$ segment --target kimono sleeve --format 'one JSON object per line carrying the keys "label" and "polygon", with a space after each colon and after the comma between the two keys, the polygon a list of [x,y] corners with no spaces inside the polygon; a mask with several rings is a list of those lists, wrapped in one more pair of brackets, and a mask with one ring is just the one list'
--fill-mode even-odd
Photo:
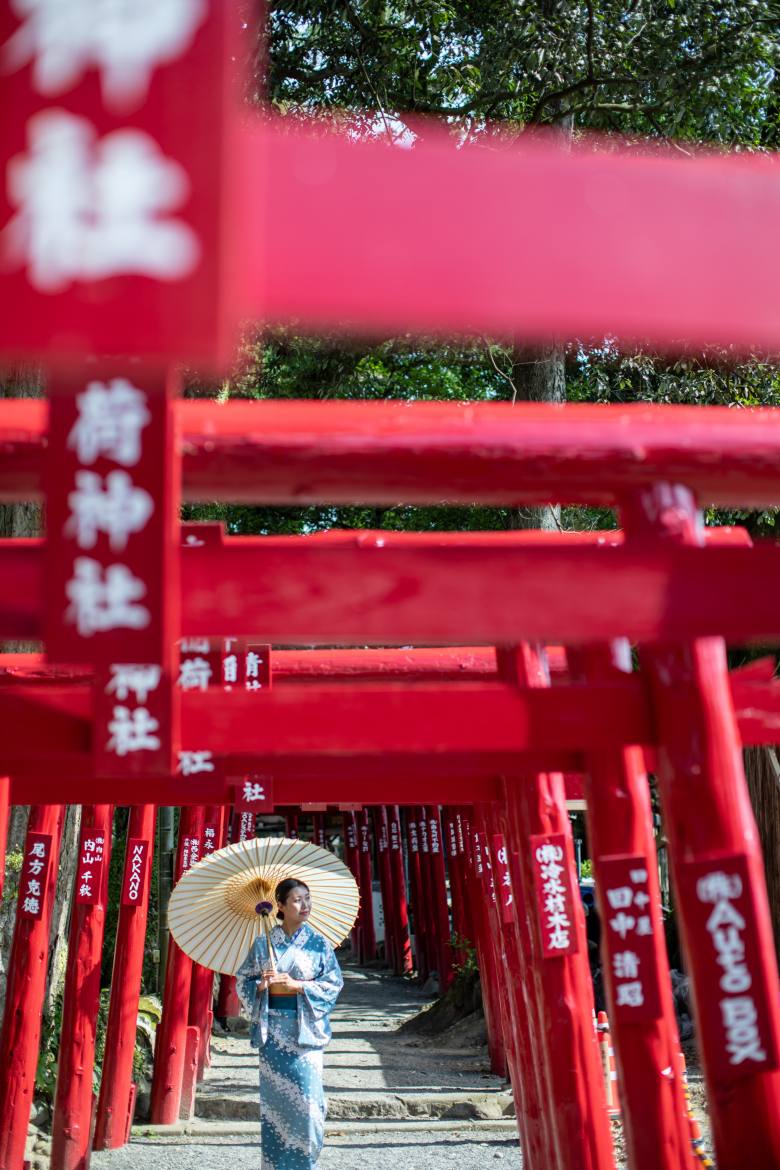
{"label": "kimono sleeve", "polygon": [[304,983],[301,991],[311,1018],[316,1021],[328,1016],[333,1008],[343,985],[343,977],[332,946],[327,942],[321,956],[320,968],[315,978]]}
{"label": "kimono sleeve", "polygon": [[244,1011],[252,1019],[256,1005],[257,993],[256,982],[262,974],[262,955],[260,946],[261,940],[256,939],[249,951],[244,962],[236,974],[236,990]]}

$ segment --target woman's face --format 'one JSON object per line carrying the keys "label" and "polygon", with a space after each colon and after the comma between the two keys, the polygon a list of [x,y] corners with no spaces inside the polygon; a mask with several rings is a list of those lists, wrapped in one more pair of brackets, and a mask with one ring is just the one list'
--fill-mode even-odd
{"label": "woman's face", "polygon": [[311,896],[308,890],[300,885],[290,891],[285,902],[278,904],[284,915],[284,924],[287,929],[296,928],[307,920],[311,911]]}

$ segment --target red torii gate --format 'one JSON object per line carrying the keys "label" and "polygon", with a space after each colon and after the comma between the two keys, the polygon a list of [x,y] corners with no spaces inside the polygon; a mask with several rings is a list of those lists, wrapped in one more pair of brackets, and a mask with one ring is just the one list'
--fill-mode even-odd
{"label": "red torii gate", "polygon": [[[474,870],[495,843],[530,913],[502,935],[498,910],[488,909],[482,950],[498,971],[503,948],[522,971],[501,1017],[529,1164],[602,1169],[611,1159],[587,1003],[581,922],[566,898],[572,863],[561,775],[540,769],[587,767],[593,818],[607,795],[630,815],[598,832],[595,861],[603,907],[625,947],[613,953],[609,981],[634,1167],[685,1166],[691,1155],[681,1134],[680,1086],[665,1059],[674,1054],[646,808],[635,745],[654,744],[697,1008],[720,1165],[773,1167],[780,1156],[777,982],[760,861],[739,758],[739,736],[720,638],[745,642],[778,634],[772,587],[780,571],[776,547],[701,548],[694,502],[775,503],[779,497],[774,414],[711,421],[654,413],[618,416],[627,439],[610,453],[597,433],[613,414],[558,414],[558,461],[541,433],[550,415],[515,415],[529,430],[525,489],[513,447],[492,434],[497,446],[477,443],[469,408],[456,417],[405,406],[384,434],[378,412],[341,417],[299,403],[279,428],[276,463],[245,479],[243,500],[479,500],[478,473],[497,455],[489,502],[571,498],[619,505],[627,532],[625,543],[597,548],[482,534],[453,539],[371,533],[304,540],[205,542],[179,552],[176,522],[180,483],[175,386],[160,362],[225,353],[228,321],[259,308],[266,319],[301,317],[311,326],[350,319],[356,328],[475,329],[538,336],[578,330],[771,346],[777,344],[775,177],[765,160],[565,155],[542,141],[485,153],[455,150],[434,136],[408,153],[282,132],[272,123],[238,130],[227,109],[225,9],[214,3],[171,60],[149,62],[149,86],[124,95],[99,71],[67,81],[56,111],[25,63],[2,87],[19,118],[2,144],[8,182],[0,194],[0,221],[36,229],[35,208],[22,202],[55,134],[81,145],[88,168],[96,145],[136,149],[185,181],[154,273],[108,234],[101,254],[91,238],[59,255],[16,248],[0,342],[5,353],[46,353],[53,370],[45,472],[51,536],[46,544],[10,542],[0,553],[16,589],[0,603],[0,629],[45,638],[51,661],[92,663],[94,681],[11,686],[2,694],[4,724],[32,735],[43,714],[48,749],[33,757],[9,734],[8,769],[26,794],[56,768],[71,800],[145,791],[191,798],[224,800],[229,781],[273,757],[275,775],[323,777],[349,757],[372,767],[389,738],[379,703],[407,712],[404,687],[360,686],[350,698],[354,735],[335,744],[315,716],[330,700],[346,706],[343,686],[263,696],[285,741],[257,738],[233,752],[224,731],[248,700],[240,692],[222,717],[206,697],[179,696],[172,685],[176,639],[248,632],[289,644],[483,641],[501,646],[500,683],[417,690],[414,699],[453,722],[449,757],[498,809],[475,808]],[[20,1032],[22,976],[45,938],[47,901],[29,893],[52,878],[62,804],[37,805],[31,822],[2,1051],[20,1041],[0,1086],[4,1120],[0,1165],[17,1169],[37,1023]],[[446,181],[460,247],[420,216],[419,192]],[[550,690],[539,640],[583,648],[569,666],[584,682]],[[212,742],[226,762],[220,780],[176,779],[176,753],[209,754]],[[104,490],[126,495],[134,523],[109,528],[81,505]],[[130,412],[136,432],[97,440],[86,415],[107,402]],[[20,445],[13,499],[41,491],[40,459],[28,434]],[[79,1126],[59,1129],[58,1165],[83,1165],[88,1155],[82,1101]],[[648,683],[621,677],[619,638],[639,641]],[[481,702],[480,721],[502,702],[506,724],[486,737],[461,725]],[[149,367],[122,360],[79,369],[84,353],[135,353],[140,335]],[[198,425],[206,454],[218,449],[219,407],[211,406]],[[377,208],[393,206],[394,242],[374,237]],[[388,770],[433,747],[417,730]],[[538,894],[563,900],[569,931],[554,923]],[[641,1128],[640,1081],[651,1093],[654,1127]],[[519,217],[503,192],[522,189],[533,216]],[[650,971],[640,1002],[628,959]],[[676,418],[703,435],[689,455]],[[322,428],[319,480],[305,470]],[[634,1063],[630,1041],[641,1027],[647,1061]],[[544,1044],[533,1063],[521,1022]],[[3,8],[0,35],[18,33],[17,21]],[[526,261],[520,288],[507,250]],[[398,493],[377,455],[398,466]],[[223,451],[244,457],[235,428]],[[427,448],[414,443],[415,416],[429,437]],[[265,216],[243,202],[263,190]],[[225,140],[225,166],[205,171]],[[195,151],[188,125],[194,117],[202,128]],[[187,176],[197,197],[182,209]],[[300,717],[311,720],[312,738],[300,735]],[[660,442],[654,463],[644,430]],[[734,472],[725,488],[714,468]],[[377,496],[360,486],[374,474]],[[598,712],[609,701],[611,728]]]}

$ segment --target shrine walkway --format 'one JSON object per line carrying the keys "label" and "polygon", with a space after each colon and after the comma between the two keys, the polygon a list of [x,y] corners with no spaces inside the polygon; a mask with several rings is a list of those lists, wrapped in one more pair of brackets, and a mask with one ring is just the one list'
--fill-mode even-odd
{"label": "shrine walkway", "polygon": [[[325,1056],[325,1085],[329,1103],[328,1140],[319,1165],[322,1170],[385,1170],[485,1170],[486,1163],[501,1163],[520,1170],[521,1160],[507,1087],[489,1073],[484,1050],[472,1046],[450,1048],[398,1030],[400,1024],[418,1012],[425,1001],[416,986],[381,972],[345,966],[345,989],[333,1016],[334,1039]],[[172,1131],[159,1127],[137,1126],[130,1145],[120,1150],[92,1155],[91,1165],[96,1170],[260,1170],[256,1054],[250,1050],[247,1035],[214,1037],[212,1066],[199,1089],[195,1120]]]}

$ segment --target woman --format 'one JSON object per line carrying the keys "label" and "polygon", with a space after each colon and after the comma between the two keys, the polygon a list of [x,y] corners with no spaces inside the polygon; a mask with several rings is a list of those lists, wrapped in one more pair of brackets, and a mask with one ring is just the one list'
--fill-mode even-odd
{"label": "woman", "polygon": [[252,1022],[251,1044],[260,1049],[260,1086],[262,1170],[314,1170],[324,1142],[325,1102],[322,1081],[323,1050],[331,1038],[329,1017],[344,982],[331,944],[306,923],[311,911],[311,896],[305,882],[288,878],[276,887],[277,916],[282,922],[270,931],[274,954],[270,955],[266,935],[257,938],[237,975],[237,991]]}

